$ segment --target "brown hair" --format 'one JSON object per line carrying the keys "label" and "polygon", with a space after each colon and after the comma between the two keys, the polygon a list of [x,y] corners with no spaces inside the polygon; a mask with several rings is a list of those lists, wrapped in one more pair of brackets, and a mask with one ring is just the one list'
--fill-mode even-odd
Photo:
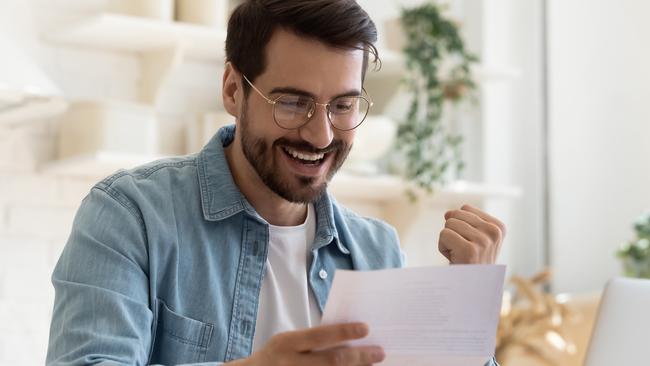
{"label": "brown hair", "polygon": [[[265,49],[274,31],[278,28],[284,28],[302,36],[315,39],[331,46],[347,49],[364,49],[362,80],[364,80],[370,52],[374,57],[373,62],[378,66],[381,62],[374,44],[377,39],[377,31],[375,25],[366,12],[353,0],[246,0],[235,9],[229,20],[226,43],[226,60],[232,63],[234,67],[252,81],[264,71],[266,66]],[[245,94],[249,93],[249,85],[243,82]]]}

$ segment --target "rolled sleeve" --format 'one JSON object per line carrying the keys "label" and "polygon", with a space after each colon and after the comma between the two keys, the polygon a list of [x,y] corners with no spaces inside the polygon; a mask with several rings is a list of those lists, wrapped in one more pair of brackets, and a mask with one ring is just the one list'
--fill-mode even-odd
{"label": "rolled sleeve", "polygon": [[153,314],[150,309],[147,263],[146,238],[142,220],[138,216],[136,207],[129,206],[124,200],[105,190],[94,188],[84,200],[76,215],[71,234],[52,276],[55,293],[55,298],[47,358],[47,365],[77,365],[98,363],[140,365],[146,364],[151,346],[151,334]]}

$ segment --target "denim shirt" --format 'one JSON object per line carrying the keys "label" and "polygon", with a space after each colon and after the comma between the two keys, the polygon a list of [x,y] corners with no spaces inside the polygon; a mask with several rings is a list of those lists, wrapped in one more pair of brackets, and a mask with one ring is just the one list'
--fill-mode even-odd
{"label": "denim shirt", "polygon": [[[76,215],[71,234],[52,276],[55,298],[47,358],[47,365],[84,365],[89,364],[134,365],[157,364],[165,365],[196,364],[214,365],[250,356],[258,310],[259,293],[268,249],[269,233],[268,224],[245,199],[233,181],[224,152],[234,137],[234,126],[222,128],[199,154],[162,160],[127,171],[122,170],[96,184],[84,199]],[[321,311],[325,305],[335,269],[368,270],[403,266],[396,230],[381,221],[360,217],[338,204],[327,192],[315,202],[317,224],[308,281]]]}

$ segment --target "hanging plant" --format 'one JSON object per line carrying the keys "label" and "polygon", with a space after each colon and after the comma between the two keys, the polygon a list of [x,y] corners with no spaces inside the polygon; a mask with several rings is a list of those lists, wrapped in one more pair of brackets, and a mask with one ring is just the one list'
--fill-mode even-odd
{"label": "hanging plant", "polygon": [[420,187],[431,192],[436,185],[444,184],[451,170],[457,176],[462,172],[464,165],[461,154],[462,136],[453,132],[442,121],[443,109],[446,101],[458,102],[466,98],[471,90],[475,88],[470,69],[471,64],[478,61],[477,57],[467,52],[456,24],[442,15],[440,7],[431,2],[418,7],[402,10],[401,22],[406,38],[404,51],[407,74],[404,81],[411,98],[410,106],[406,118],[399,126],[396,143],[399,151],[404,154],[406,162],[405,171],[406,178],[414,182]]}

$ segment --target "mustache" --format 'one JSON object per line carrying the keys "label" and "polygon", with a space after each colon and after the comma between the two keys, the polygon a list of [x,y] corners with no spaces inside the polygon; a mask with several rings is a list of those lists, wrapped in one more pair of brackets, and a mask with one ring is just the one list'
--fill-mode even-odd
{"label": "mustache", "polygon": [[317,148],[308,142],[303,140],[299,141],[293,141],[285,138],[281,138],[276,140],[272,145],[282,147],[283,146],[313,154],[325,154],[333,152],[338,151],[344,150],[347,146],[342,140],[333,140],[327,147],[320,149]]}

